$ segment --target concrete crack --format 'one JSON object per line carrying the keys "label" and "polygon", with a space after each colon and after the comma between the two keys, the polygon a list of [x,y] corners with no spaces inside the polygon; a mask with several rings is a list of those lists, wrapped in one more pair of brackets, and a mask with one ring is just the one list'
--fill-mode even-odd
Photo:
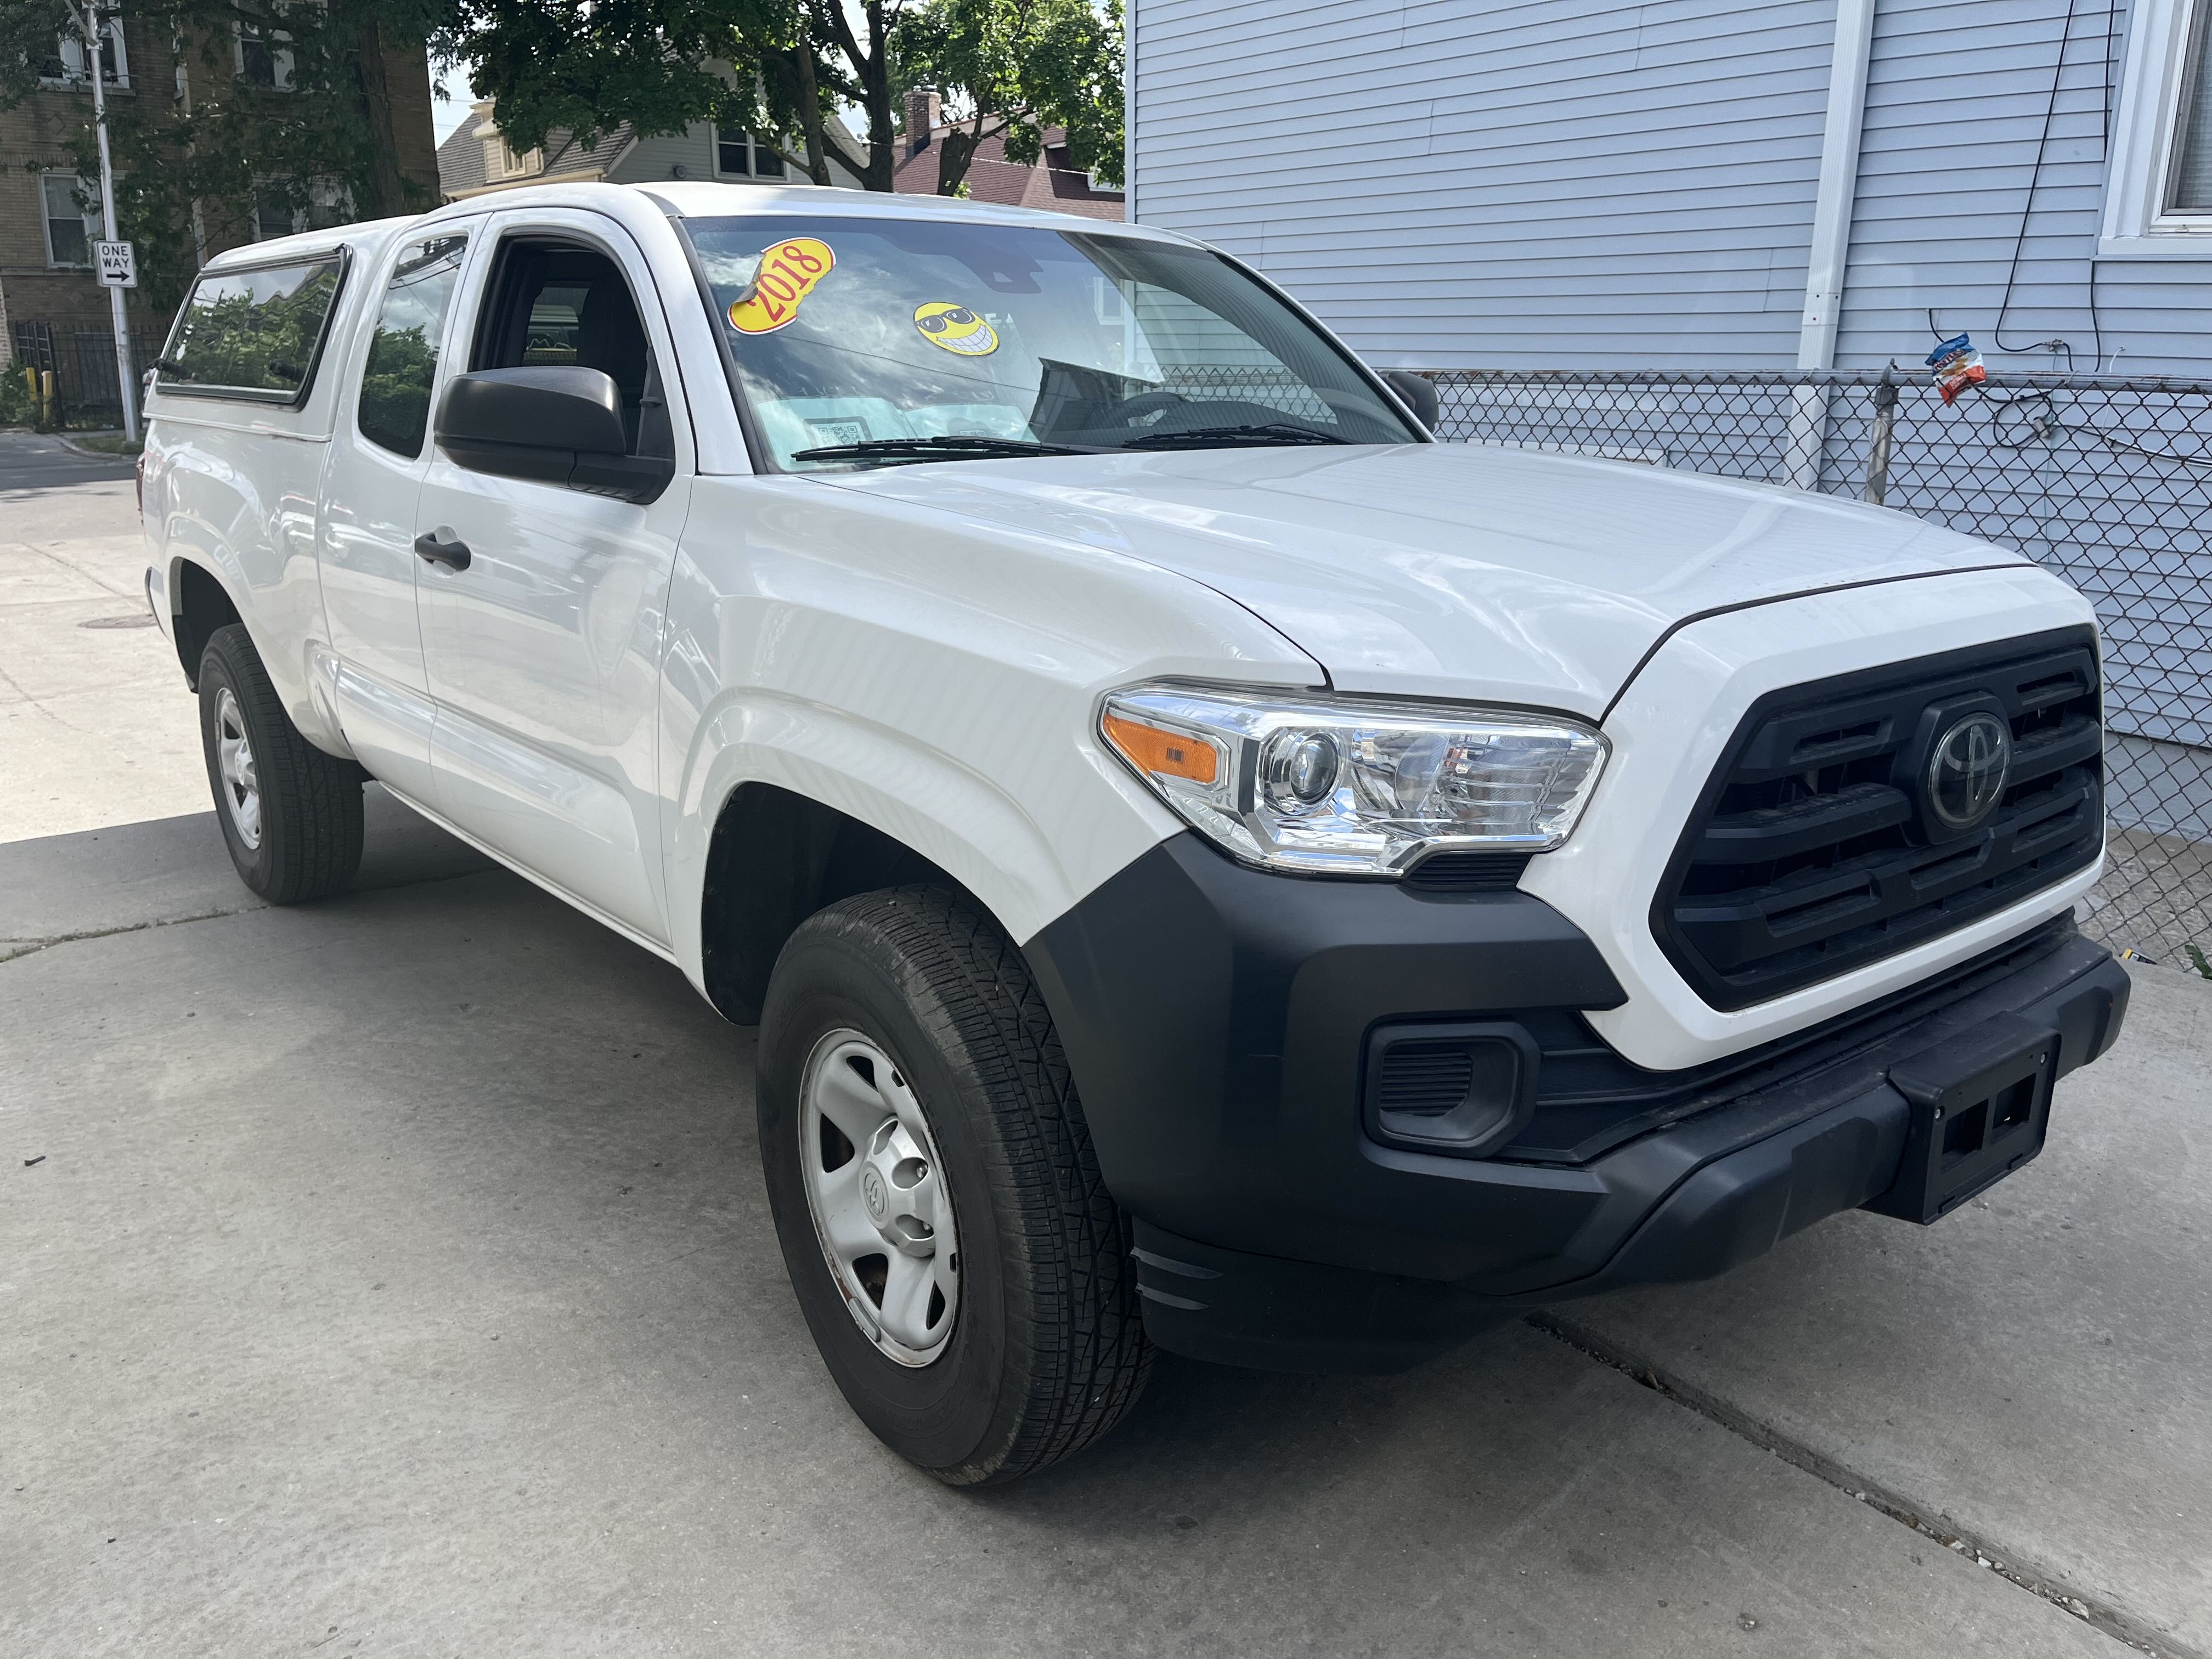
{"label": "concrete crack", "polygon": [[[22,958],[55,946],[252,913],[276,908],[264,903],[249,902],[206,911],[42,937],[23,938],[0,937],[0,964]],[[488,872],[482,870],[465,870],[400,881],[356,887],[342,896],[356,897],[461,879]]]}
{"label": "concrete crack", "polygon": [[2136,1619],[2095,1596],[2070,1587],[2054,1573],[2023,1567],[2019,1552],[1994,1541],[1952,1529],[1948,1518],[1927,1516],[1911,1500],[1886,1490],[1830,1458],[1701,1389],[1549,1309],[1528,1315],[1528,1324],[1705,1418],[1942,1547],[1977,1564],[2132,1649],[2165,1659],[2212,1659],[2197,1649],[2174,1644],[2171,1638],[2146,1631]]}
{"label": "concrete crack", "polygon": [[243,905],[236,907],[40,938],[0,939],[0,963],[21,958],[53,946],[239,915],[264,906]]}

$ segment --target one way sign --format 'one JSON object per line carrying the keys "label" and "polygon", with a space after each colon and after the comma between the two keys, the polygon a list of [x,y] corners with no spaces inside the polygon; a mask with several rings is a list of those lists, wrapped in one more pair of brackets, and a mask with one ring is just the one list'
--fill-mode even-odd
{"label": "one way sign", "polygon": [[93,244],[100,285],[113,288],[134,289],[137,286],[135,264],[135,250],[132,242],[96,240]]}

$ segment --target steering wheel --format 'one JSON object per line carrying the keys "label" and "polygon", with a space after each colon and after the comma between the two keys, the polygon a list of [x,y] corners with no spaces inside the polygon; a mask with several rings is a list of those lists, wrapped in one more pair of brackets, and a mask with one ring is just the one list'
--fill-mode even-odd
{"label": "steering wheel", "polygon": [[1188,404],[1190,400],[1182,393],[1167,390],[1158,390],[1138,395],[1114,407],[1113,412],[1124,425],[1140,416]]}

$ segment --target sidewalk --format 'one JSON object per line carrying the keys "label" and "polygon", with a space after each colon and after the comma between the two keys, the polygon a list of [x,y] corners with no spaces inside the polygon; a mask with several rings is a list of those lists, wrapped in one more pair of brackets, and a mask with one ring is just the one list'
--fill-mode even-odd
{"label": "sidewalk", "polygon": [[197,712],[172,647],[154,622],[143,584],[145,561],[130,461],[89,460],[39,434],[0,431],[0,842],[199,811],[209,800],[197,735]]}

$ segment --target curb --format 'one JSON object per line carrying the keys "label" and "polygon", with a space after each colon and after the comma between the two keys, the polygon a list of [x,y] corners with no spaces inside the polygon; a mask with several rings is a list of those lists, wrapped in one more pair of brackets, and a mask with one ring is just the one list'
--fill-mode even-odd
{"label": "curb", "polygon": [[53,438],[64,448],[70,453],[88,459],[102,462],[134,462],[137,458],[133,455],[85,448],[64,434],[56,433],[46,434]]}

